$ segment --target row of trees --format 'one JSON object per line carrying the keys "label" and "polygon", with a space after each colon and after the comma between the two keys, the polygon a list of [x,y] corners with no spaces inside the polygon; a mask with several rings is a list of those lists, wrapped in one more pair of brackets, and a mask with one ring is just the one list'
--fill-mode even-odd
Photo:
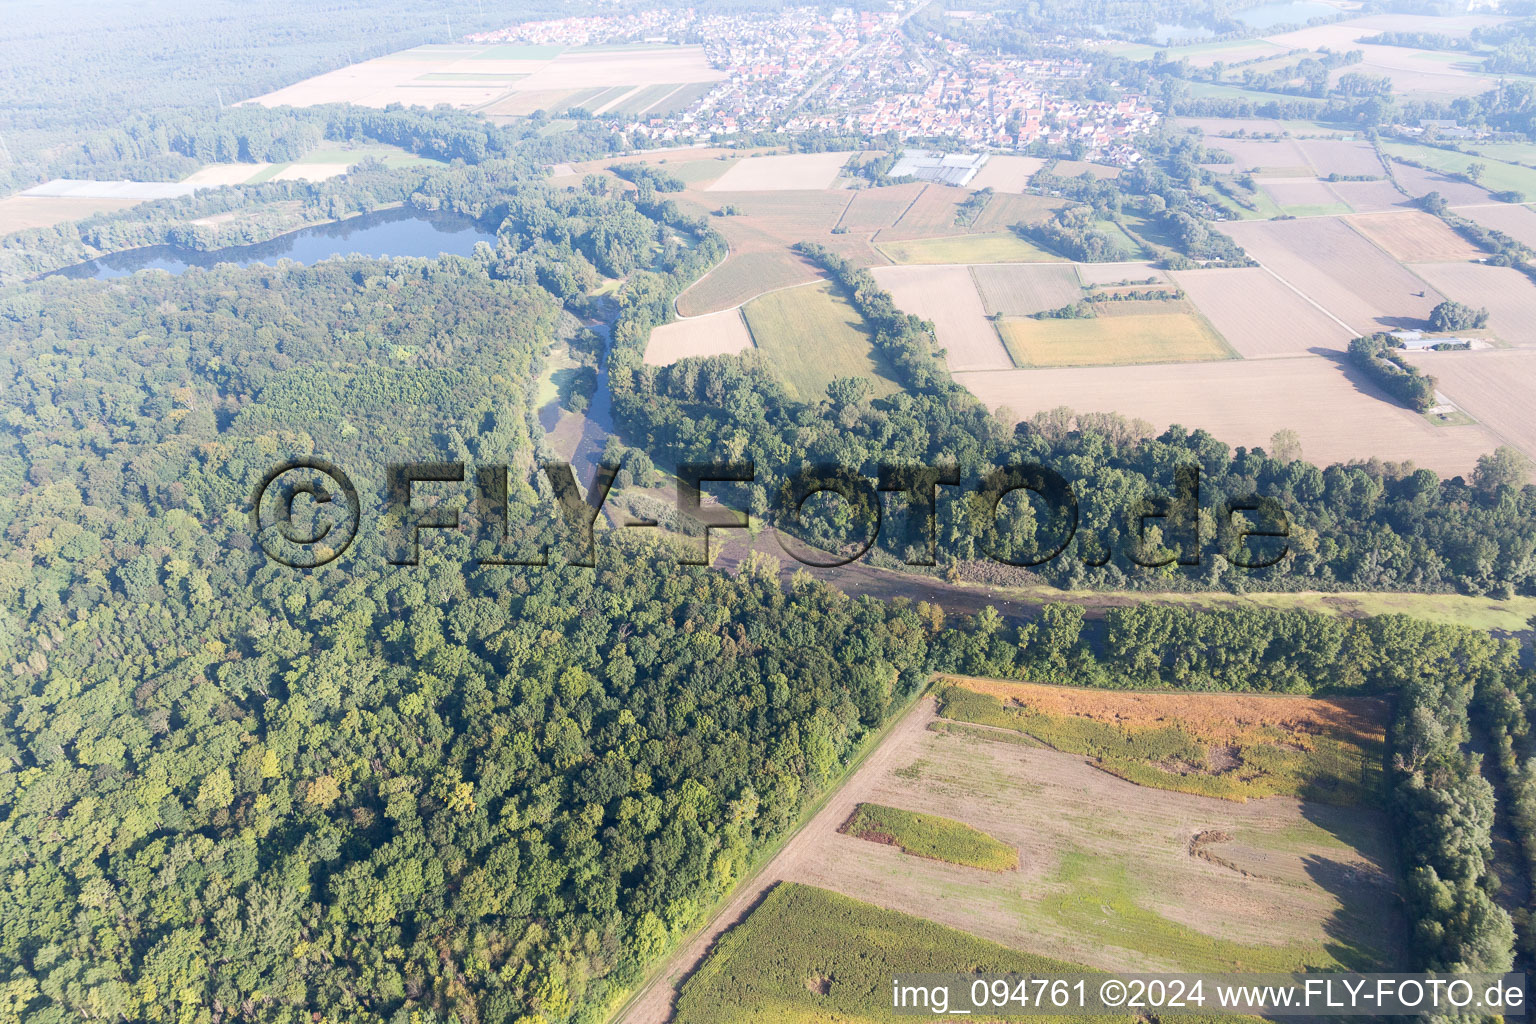
{"label": "row of trees", "polygon": [[1422,413],[1435,405],[1436,378],[1423,372],[1399,353],[1400,342],[1390,335],[1378,333],[1353,339],[1348,350],[1351,361],[1370,376],[1373,382],[1404,405]]}

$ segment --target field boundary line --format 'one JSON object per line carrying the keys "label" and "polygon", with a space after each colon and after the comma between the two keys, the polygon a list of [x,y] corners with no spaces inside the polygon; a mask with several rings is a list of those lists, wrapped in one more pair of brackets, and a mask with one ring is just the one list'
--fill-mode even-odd
{"label": "field boundary line", "polygon": [[1287,288],[1291,290],[1309,304],[1356,337],[1361,336],[1361,332],[1342,320],[1284,277],[1279,274],[1266,264],[1260,262],[1259,266]]}

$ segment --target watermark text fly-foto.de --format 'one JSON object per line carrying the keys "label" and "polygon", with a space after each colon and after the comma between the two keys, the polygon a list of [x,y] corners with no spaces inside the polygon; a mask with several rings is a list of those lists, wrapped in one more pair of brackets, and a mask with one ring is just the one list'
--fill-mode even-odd
{"label": "watermark text fly-foto.de", "polygon": [[[786,553],[803,564],[823,568],[849,564],[873,547],[887,518],[889,498],[900,499],[900,528],[923,541],[908,548],[908,565],[937,564],[939,498],[963,495],[972,501],[971,522],[997,523],[1004,501],[1015,495],[1031,503],[1035,523],[1044,524],[1045,541],[1023,553],[980,535],[980,554],[1013,566],[1036,567],[1062,555],[1078,532],[1080,504],[1075,485],[1053,469],[1037,464],[1006,465],[965,479],[956,466],[880,465],[873,476],[842,466],[816,463],[777,478],[765,514]],[[493,552],[479,559],[480,565],[551,565],[550,541],[524,544],[509,517],[509,467],[502,465],[469,466],[461,462],[412,462],[385,466],[385,496],[382,509],[387,562],[397,565],[417,565],[423,541],[433,531],[471,529],[476,540],[489,542]],[[1127,512],[1128,559],[1142,566],[1200,566],[1200,514],[1216,515],[1231,542],[1223,554],[1241,568],[1267,568],[1286,556],[1290,521],[1276,499],[1255,494],[1201,507],[1199,466],[1177,466],[1169,495],[1140,498]],[[259,483],[251,499],[251,528],[266,555],[282,564],[305,570],[330,563],[346,551],[359,534],[364,508],[359,489],[345,470],[321,458],[300,458],[275,466]],[[679,557],[686,564],[708,564],[711,531],[755,528],[763,518],[730,503],[726,491],[759,480],[754,461],[734,460],[676,466],[676,509],[680,520],[702,530],[702,552]],[[550,461],[541,467],[565,530],[563,564],[590,567],[597,563],[594,528],[621,468],[598,464],[583,496],[570,464]],[[847,506],[836,520],[849,538],[834,552],[789,541],[804,532],[806,506],[817,497]],[[456,505],[426,505],[422,499],[443,485],[460,485],[474,510],[467,523]],[[1101,545],[1079,545],[1079,555],[1089,565],[1103,565],[1112,555]],[[656,519],[618,518],[620,527],[655,527]],[[1144,540],[1155,525],[1161,545],[1150,557]],[[1268,541],[1262,552],[1247,549],[1252,538]]]}

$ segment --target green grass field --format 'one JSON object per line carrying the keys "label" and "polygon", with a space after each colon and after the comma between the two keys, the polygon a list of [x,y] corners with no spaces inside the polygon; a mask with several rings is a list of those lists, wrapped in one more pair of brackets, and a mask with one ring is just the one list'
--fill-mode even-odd
{"label": "green grass field", "polygon": [[1011,358],[1021,367],[1099,366],[1204,361],[1235,358],[1235,354],[1202,318],[1192,313],[1125,313],[1115,309],[1117,315],[1078,319],[1006,318],[998,322],[1000,333]]}
{"label": "green grass field", "polygon": [[1219,737],[1201,730],[1200,724],[1180,721],[1154,728],[1117,726],[1095,718],[1047,713],[1027,705],[1005,706],[997,696],[951,685],[940,692],[943,716],[950,719],[1020,732],[1057,750],[1093,757],[1098,768],[1139,785],[1233,801],[1283,795],[1349,807],[1368,802],[1379,787],[1382,752],[1379,744],[1341,730],[1333,734],[1292,731],[1269,725]]}
{"label": "green grass field", "polygon": [[877,804],[861,803],[841,830],[849,835],[896,846],[909,855],[992,871],[1007,871],[1018,867],[1018,850],[968,825],[936,815],[923,814]]}
{"label": "green grass field", "polygon": [[1092,608],[1135,602],[1150,602],[1202,608],[1229,608],[1238,607],[1305,611],[1314,613],[1358,617],[1399,614],[1433,622],[1470,628],[1515,633],[1529,630],[1529,620],[1536,615],[1536,598],[1519,596],[1504,600],[1486,596],[1379,592],[1290,592],[1234,594],[1221,592],[1190,593],[1143,591],[1092,592],[1070,591],[1045,586],[1013,587],[973,584],[961,584],[974,589],[985,589],[1001,598],[1013,598],[1031,602],[1070,602]]}
{"label": "green grass field", "polygon": [[786,289],[760,296],[742,307],[755,347],[795,400],[812,402],[825,397],[826,386],[838,377],[861,376],[871,381],[876,395],[888,395],[900,389],[890,365],[873,350],[871,333],[853,308],[827,281]]}
{"label": "green grass field", "polygon": [[1508,163],[1482,155],[1471,155],[1420,144],[1382,141],[1382,149],[1390,155],[1404,157],[1449,175],[1459,175],[1465,172],[1471,163],[1481,163],[1484,167],[1484,173],[1479,184],[1493,191],[1511,190],[1521,192],[1528,198],[1536,198],[1536,169]]}
{"label": "green grass field", "polygon": [[1033,245],[1011,232],[997,232],[899,241],[878,241],[875,247],[896,264],[939,264],[1029,262],[1061,262],[1060,258]]}
{"label": "green grass field", "polygon": [[[885,909],[818,888],[784,882],[773,889],[747,919],[724,936],[713,953],[682,987],[672,1024],[740,1024],[771,1021],[780,1024],[901,1024],[925,1018],[895,1013],[891,1007],[891,977],[901,973],[1057,973],[1082,971],[1081,967],[1017,951],[919,918]],[[1057,1021],[1131,1022],[1131,1017],[1056,1017]],[[1023,1015],[995,1019],[1024,1020]]]}

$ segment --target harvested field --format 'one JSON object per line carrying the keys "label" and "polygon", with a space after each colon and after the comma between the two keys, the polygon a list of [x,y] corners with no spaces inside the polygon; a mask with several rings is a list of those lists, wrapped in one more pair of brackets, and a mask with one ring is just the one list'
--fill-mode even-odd
{"label": "harvested field", "polygon": [[944,718],[1019,732],[1051,748],[1092,757],[1094,766],[1139,785],[1239,801],[1274,796],[1306,798],[1343,807],[1371,803],[1380,789],[1387,704],[1377,699],[1329,699],[1220,694],[1168,694],[1094,690],[956,677],[938,693]]}
{"label": "harvested field", "polygon": [[1086,161],[1072,160],[1061,160],[1056,163],[1053,173],[1059,176],[1068,177],[1075,177],[1085,173],[1091,173],[1095,178],[1102,179],[1116,178],[1120,175],[1121,169],[1113,166]]}
{"label": "harvested field", "polygon": [[960,204],[971,194],[966,190],[927,183],[893,227],[880,233],[879,242],[957,234],[966,230],[957,224]]}
{"label": "harvested field", "polygon": [[945,237],[915,239],[906,241],[887,241],[883,237],[874,247],[894,264],[951,264],[1061,262],[1060,258],[1035,246],[1012,232],[996,232],[987,234],[956,235]]}
{"label": "harvested field", "polygon": [[77,220],[99,213],[128,209],[144,201],[136,199],[88,198],[37,196],[10,196],[0,200],[0,235],[38,227],[46,227]]}
{"label": "harvested field", "polygon": [[1358,214],[1343,219],[1353,227],[1398,260],[1413,263],[1472,259],[1483,254],[1478,248],[1458,234],[1437,217],[1417,211]]}
{"label": "harvested field", "polygon": [[599,51],[569,51],[542,65],[516,84],[517,91],[545,91],[623,85],[630,86],[669,83],[677,84],[720,81],[725,73],[710,67],[701,46],[681,45],[651,48]]}
{"label": "harvested field", "polygon": [[987,314],[1000,313],[1007,316],[1024,316],[1069,305],[1081,299],[1085,294],[1075,267],[1070,264],[1027,264],[1023,265],[982,265],[971,269],[981,296],[982,307]]}
{"label": "harvested field", "polygon": [[754,157],[738,161],[717,181],[705,190],[712,192],[784,191],[829,189],[852,152],[839,152],[809,153]]}
{"label": "harvested field", "polygon": [[1257,170],[1277,175],[1287,174],[1302,175],[1310,173],[1311,164],[1294,139],[1263,140],[1228,138],[1207,138],[1206,143],[1209,148],[1226,151],[1234,157],[1237,167],[1242,170]]}
{"label": "harvested field", "polygon": [[1113,303],[1114,313],[1085,319],[1054,319],[1008,318],[999,322],[999,329],[1012,360],[1021,367],[1120,366],[1134,364],[1191,362],[1234,358],[1234,353],[1196,314],[1170,311],[1144,312],[1122,311],[1119,307],[1144,307],[1142,302]]}
{"label": "harvested field", "polygon": [[1395,403],[1351,371],[1341,358],[1307,356],[1288,359],[1213,362],[1157,366],[1019,370],[956,374],[956,378],[992,409],[1005,407],[1020,418],[1063,405],[1084,412],[1113,412],[1150,421],[1158,432],[1171,423],[1206,430],[1228,445],[1269,447],[1273,433],[1290,428],[1299,434],[1305,459],[1321,465],[1374,458],[1414,464],[1447,476],[1470,473],[1478,458],[1498,445],[1497,437],[1477,425],[1439,426]]}
{"label": "harvested field", "polygon": [[1386,172],[1373,146],[1367,141],[1312,139],[1296,140],[1296,147],[1320,177],[1325,177],[1331,174],[1348,175],[1372,175],[1383,178]]}
{"label": "harvested field", "polygon": [[211,164],[204,167],[183,179],[183,183],[210,187],[229,186],[247,183],[253,178],[259,175],[271,165],[267,163],[227,163],[223,164]]}
{"label": "harvested field", "polygon": [[[995,874],[905,855],[897,849],[836,833],[820,833],[784,877],[959,929],[1019,950],[1109,970],[1281,970],[1396,965],[1405,951],[1384,817],[1371,808],[1341,808],[1283,797],[1236,802],[1138,786],[1093,767],[1080,755],[1041,749],[975,732],[901,729],[882,748],[886,768],[860,784],[862,801],[953,818],[1021,851],[1019,871]],[[1210,858],[1191,852],[1198,835],[1220,832],[1227,837]]]}
{"label": "harvested field", "polygon": [[925,186],[918,183],[905,184],[855,190],[850,193],[851,200],[838,222],[838,226],[847,228],[851,231],[865,231],[874,232],[893,225],[902,215]]}
{"label": "harvested field", "polygon": [[1169,279],[1168,274],[1149,262],[1116,262],[1112,263],[1079,263],[1074,265],[1083,286],[1100,287],[1128,283],[1140,284],[1149,280],[1166,283]]}
{"label": "harvested field", "polygon": [[[1394,161],[1393,165],[1395,180],[1413,197],[1421,197],[1432,191],[1437,192],[1449,203],[1457,205],[1493,203],[1490,192],[1481,187],[1431,170],[1415,167]],[[1467,164],[1476,162],[1477,158],[1468,156],[1465,160]],[[1390,153],[1393,147],[1389,144],[1384,144]]]}
{"label": "harvested field", "polygon": [[1334,218],[1311,218],[1286,221],[1223,222],[1221,229],[1246,249],[1252,257],[1349,326],[1357,335],[1383,328],[1422,327],[1442,296],[1346,224]]}
{"label": "harvested field", "polygon": [[1536,284],[1518,270],[1466,262],[1422,264],[1414,269],[1448,297],[1472,306],[1489,309],[1490,316],[1488,328],[1504,341],[1516,346],[1536,347]]}
{"label": "harvested field", "polygon": [[992,155],[970,183],[970,187],[977,190],[991,188],[1000,193],[1019,193],[1024,191],[1030,177],[1044,166],[1045,160],[1030,157]]}
{"label": "harvested field", "polygon": [[1287,212],[1297,216],[1318,215],[1324,212],[1346,213],[1350,211],[1331,190],[1329,184],[1312,177],[1262,180],[1261,186],[1274,202]]}
{"label": "harvested field", "polygon": [[938,342],[947,352],[947,361],[951,370],[1011,369],[1013,364],[983,306],[969,268],[962,266],[901,266],[875,268],[872,272],[877,282],[890,292],[898,308],[933,322]]}
{"label": "harvested field", "polygon": [[595,94],[596,90],[574,89],[556,89],[552,90],[535,90],[514,92],[484,107],[482,112],[494,118],[516,117],[527,116],[539,110],[554,114],[561,113],[578,106],[586,99]]}
{"label": "harvested field", "polygon": [[869,330],[852,306],[827,281],[762,295],[746,305],[742,310],[755,347],[795,400],[816,401],[824,397],[826,386],[838,377],[853,376],[868,378],[877,396],[900,390],[887,363],[875,352]]}
{"label": "harvested field", "polygon": [[676,301],[677,310],[682,316],[691,317],[732,309],[768,291],[792,285],[814,282],[821,277],[819,269],[788,250],[750,252],[731,256],[679,295]]}
{"label": "harvested field", "polygon": [[1344,353],[1353,334],[1263,268],[1236,268],[1183,271],[1174,274],[1176,282],[1232,347],[1246,359],[1301,355],[1320,349]]}
{"label": "harvested field", "polygon": [[1530,206],[1499,203],[1454,207],[1452,212],[1475,222],[1487,228],[1501,232],[1529,247],[1536,248],[1536,213]]}
{"label": "harvested field", "polygon": [[328,72],[277,90],[249,101],[266,106],[306,106],[329,103],[352,103],[363,106],[382,107],[395,103],[432,106],[442,102],[461,109],[493,102],[511,91],[515,81],[510,78],[461,82],[433,81],[426,75],[494,70],[508,75],[529,73],[547,64],[547,59],[496,63],[494,67],[474,60],[468,49],[420,47]]}
{"label": "harvested field", "polygon": [[752,347],[752,340],[739,309],[729,309],[715,314],[675,321],[656,328],[651,333],[645,352],[644,361],[651,365],[666,366],[685,358],[739,353]]}
{"label": "harvested field", "polygon": [[1412,200],[1402,194],[1388,180],[1364,182],[1332,182],[1328,185],[1336,195],[1356,212],[1366,213],[1415,208]]}
{"label": "harvested field", "polygon": [[[512,47],[465,45],[417,47],[329,72],[250,100],[266,106],[304,106],[335,102],[380,107],[393,103],[429,106],[445,103],[458,108],[481,108],[496,116],[526,115],[536,109],[559,110],[596,101],[598,92],[609,87],[624,90],[602,99],[608,103],[631,91],[668,85],[672,87],[719,81],[724,75],[709,65],[700,46],[663,46],[612,51],[562,51],[557,47]],[[659,91],[647,99],[647,105],[666,99]]]}
{"label": "harvested field", "polygon": [[1531,396],[1536,393],[1536,352],[1525,350],[1484,350],[1480,351],[1415,353],[1409,358],[1424,371],[1438,377],[1440,390],[1459,406],[1478,419],[1481,424],[1501,441],[1515,446],[1536,459],[1536,416],[1531,415]]}
{"label": "harvested field", "polygon": [[289,180],[320,181],[344,175],[351,165],[347,163],[292,163],[277,171],[270,180],[284,181]]}
{"label": "harvested field", "polygon": [[1010,230],[1013,225],[1021,223],[1037,223],[1045,220],[1055,211],[1067,205],[1064,200],[1047,197],[999,193],[994,195],[967,230],[973,233],[985,233]]}

